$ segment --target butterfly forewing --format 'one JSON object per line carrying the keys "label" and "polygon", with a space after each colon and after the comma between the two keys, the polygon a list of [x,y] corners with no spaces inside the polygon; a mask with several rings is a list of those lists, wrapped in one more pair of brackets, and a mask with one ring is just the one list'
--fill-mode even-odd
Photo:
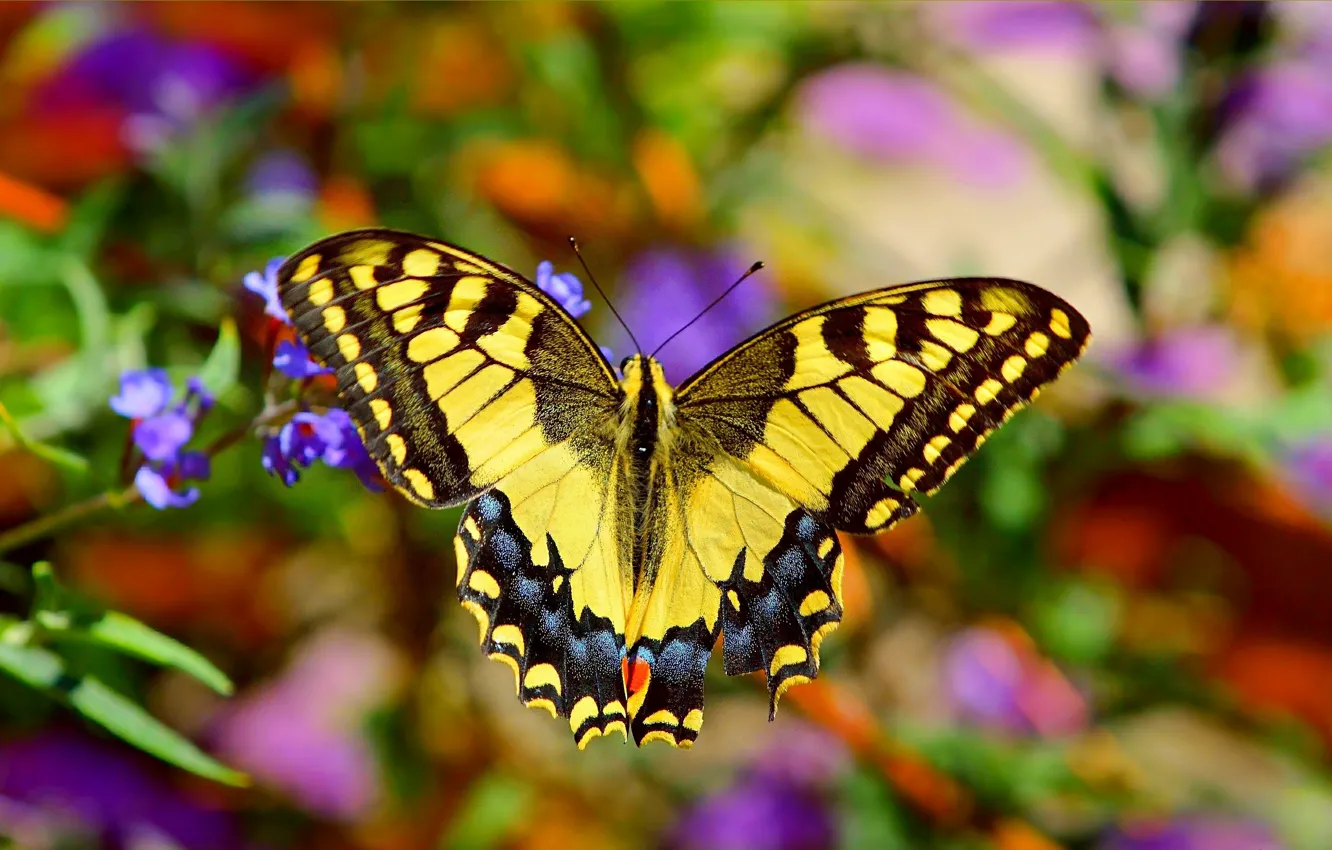
{"label": "butterfly forewing", "polygon": [[701,427],[716,436],[728,454],[747,463],[760,477],[839,530],[856,533],[878,532],[916,511],[915,492],[929,494],[943,484],[990,433],[1077,359],[1091,337],[1085,319],[1062,299],[1030,284],[1004,279],[967,278],[903,285],[828,303],[787,320],[737,346],[686,383],[678,393],[681,427]]}
{"label": "butterfly forewing", "polygon": [[447,244],[389,230],[365,230],[342,234],[317,243],[289,259],[278,272],[280,295],[297,329],[315,357],[336,371],[339,391],[370,452],[390,482],[411,499],[432,507],[464,502],[550,445],[564,442],[590,420],[610,425],[617,392],[603,358],[566,314],[543,293],[511,270]]}

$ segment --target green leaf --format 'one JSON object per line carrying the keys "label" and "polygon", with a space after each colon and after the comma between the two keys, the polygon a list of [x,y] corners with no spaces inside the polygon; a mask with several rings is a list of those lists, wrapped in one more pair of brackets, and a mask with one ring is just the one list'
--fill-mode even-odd
{"label": "green leaf", "polygon": [[122,181],[109,180],[91,188],[73,206],[70,217],[59,239],[59,245],[62,252],[85,260],[89,259],[100,244],[104,233],[119,207],[124,194]]}
{"label": "green leaf", "polygon": [[239,375],[241,355],[239,335],[234,320],[229,317],[222,321],[216,343],[199,371],[198,376],[208,391],[215,397],[219,396],[235,385]]}
{"label": "green leaf", "polygon": [[74,677],[59,656],[47,649],[6,641],[0,643],[0,670],[68,705],[80,714],[130,744],[163,760],[203,777],[225,784],[239,787],[250,784],[247,776],[224,765],[202,752],[192,743],[148,714],[144,709],[92,676]]}
{"label": "green leaf", "polygon": [[[32,439],[25,434],[17,421],[8,410],[3,403],[0,403],[0,421],[13,444],[55,465],[80,473],[85,473],[89,467],[87,459],[73,452]],[[5,448],[4,440],[0,440],[0,450]]]}
{"label": "green leaf", "polygon": [[233,684],[225,674],[199,653],[178,641],[152,629],[142,622],[122,613],[103,609],[66,591],[57,584],[49,562],[40,562],[32,568],[36,594],[34,605],[34,620],[54,638],[80,640],[101,645],[146,661],[179,670],[197,679],[219,694],[230,695],[234,690]]}
{"label": "green leaf", "polygon": [[533,792],[531,786],[514,778],[496,774],[481,776],[471,788],[454,819],[451,826],[437,846],[457,850],[483,850],[504,845],[519,825],[531,802]]}
{"label": "green leaf", "polygon": [[1112,649],[1120,627],[1121,603],[1113,588],[1072,579],[1052,583],[1039,590],[1030,608],[1030,623],[1042,646],[1057,658],[1075,663],[1090,664],[1102,661]]}

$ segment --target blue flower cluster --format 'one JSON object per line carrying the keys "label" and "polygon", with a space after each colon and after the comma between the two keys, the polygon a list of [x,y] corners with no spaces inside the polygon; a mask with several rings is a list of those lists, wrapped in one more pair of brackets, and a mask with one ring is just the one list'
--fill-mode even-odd
{"label": "blue flower cluster", "polygon": [[571,273],[554,273],[551,261],[541,261],[537,267],[535,284],[558,303],[575,318],[580,318],[591,310],[591,304],[584,296],[583,286],[579,278]]}
{"label": "blue flower cluster", "polygon": [[346,411],[331,407],[324,415],[308,412],[298,413],[265,441],[262,456],[263,467],[290,488],[299,478],[299,469],[308,468],[318,459],[329,467],[351,469],[367,488],[373,491],[381,490],[378,468],[368,454],[354,425]]}
{"label": "blue flower cluster", "polygon": [[122,375],[119,392],[110,399],[110,406],[116,413],[131,420],[133,444],[144,459],[134,477],[136,487],[146,502],[156,508],[185,507],[194,503],[200,495],[197,486],[180,489],[183,482],[207,480],[210,469],[209,457],[201,452],[185,450],[202,418],[212,406],[213,400],[197,378],[190,378],[183,400],[173,405],[174,388],[164,369],[129,370]]}
{"label": "blue flower cluster", "polygon": [[[277,345],[272,365],[282,374],[294,380],[302,380],[324,374],[330,374],[331,370],[314,360],[304,345],[298,340],[283,340]],[[291,321],[279,298],[277,287],[277,274],[285,258],[277,257],[268,262],[263,272],[249,272],[243,279],[243,287],[265,299],[265,314],[284,326],[291,326]]]}
{"label": "blue flower cluster", "polygon": [[[299,470],[308,468],[318,459],[330,467],[351,469],[370,490],[380,490],[378,469],[368,454],[348,414],[339,408],[331,408],[323,415],[303,410],[265,439],[261,460],[265,469],[289,487],[299,481]],[[314,360],[305,346],[298,340],[283,340],[277,344],[272,362],[275,369],[289,379],[302,380],[331,373],[330,369]],[[290,319],[278,296],[277,273],[285,258],[279,257],[269,261],[263,272],[250,272],[243,280],[243,287],[265,299],[265,314],[285,326],[290,326]]]}

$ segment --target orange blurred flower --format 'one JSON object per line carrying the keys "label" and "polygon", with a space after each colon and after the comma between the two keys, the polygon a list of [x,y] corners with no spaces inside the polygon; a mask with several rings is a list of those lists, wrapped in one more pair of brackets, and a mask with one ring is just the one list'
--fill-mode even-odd
{"label": "orange blurred flower", "polygon": [[1245,244],[1234,251],[1228,263],[1231,314],[1237,325],[1261,332],[1272,331],[1302,343],[1316,334],[1332,330],[1332,179],[1324,179],[1278,201],[1254,218]]}
{"label": "orange blurred flower", "polygon": [[0,173],[0,215],[11,217],[38,230],[49,233],[58,232],[65,224],[68,210],[66,202],[61,198],[44,190]]}
{"label": "orange blurred flower", "polygon": [[71,582],[110,606],[143,618],[158,627],[202,627],[225,635],[242,645],[255,645],[270,639],[276,627],[265,600],[255,593],[255,587],[281,549],[272,540],[258,535],[212,535],[199,539],[149,539],[117,533],[93,531],[76,536],[59,561],[69,570]]}
{"label": "orange blurred flower", "polygon": [[88,107],[73,111],[65,111],[39,115],[26,114],[0,125],[0,168],[19,178],[51,188],[74,188],[129,167],[133,155],[122,134],[125,111],[114,107]]}
{"label": "orange blurred flower", "polygon": [[1237,690],[1249,704],[1263,711],[1295,716],[1314,726],[1326,740],[1332,740],[1332,651],[1323,645],[1291,639],[1255,637],[1239,641],[1219,663],[1219,676]]}
{"label": "orange blurred flower", "polygon": [[544,229],[563,235],[582,232],[611,239],[632,223],[633,198],[625,188],[575,162],[567,151],[552,141],[543,139],[480,142],[457,157],[460,173],[473,180],[477,193],[491,202],[502,212],[525,226]]}
{"label": "orange blurred flower", "polygon": [[1052,841],[1024,822],[1012,819],[1006,819],[999,822],[994,829],[993,836],[996,850],[1059,850],[1063,846]]}
{"label": "orange blurred flower", "polygon": [[648,129],[639,134],[633,144],[633,161],[646,192],[660,220],[671,227],[683,229],[695,223],[701,215],[702,195],[698,176],[688,152],[676,139],[658,130]]}
{"label": "orange blurred flower", "polygon": [[339,12],[331,5],[312,3],[246,3],[214,2],[137,4],[135,11],[151,20],[159,31],[177,37],[211,45],[244,62],[248,66],[262,72],[277,72],[289,67],[310,43],[330,42],[337,28]]}
{"label": "orange blurred flower", "polygon": [[854,630],[864,623],[869,617],[872,607],[871,587],[866,573],[862,557],[854,543],[848,536],[838,535],[844,555],[842,586],[842,597],[843,615],[841,623],[842,628]]}
{"label": "orange blurred flower", "polygon": [[290,63],[288,72],[292,102],[296,109],[314,117],[326,116],[334,112],[343,96],[346,83],[342,60],[335,43],[323,40],[302,40],[289,49]]}
{"label": "orange blurred flower", "polygon": [[475,21],[463,20],[443,20],[429,27],[420,54],[414,58],[411,87],[413,107],[423,114],[442,117],[456,114],[470,108],[496,103],[504,98],[513,86],[513,73],[506,59],[506,53],[487,28]]}
{"label": "orange blurred flower", "polygon": [[367,186],[360,178],[350,175],[332,175],[326,181],[319,194],[318,211],[320,222],[326,229],[336,231],[376,224],[376,215],[374,201]]}

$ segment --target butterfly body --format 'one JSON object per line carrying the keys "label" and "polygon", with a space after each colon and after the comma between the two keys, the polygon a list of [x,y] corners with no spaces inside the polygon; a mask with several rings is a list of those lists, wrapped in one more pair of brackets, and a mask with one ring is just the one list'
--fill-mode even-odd
{"label": "butterfly body", "polygon": [[620,378],[568,314],[522,276],[484,257],[414,234],[372,229],[329,237],[290,258],[279,273],[280,293],[304,342],[337,373],[341,398],[386,479],[412,501],[431,507],[467,503],[455,542],[459,600],[477,619],[484,652],[512,667],[521,701],[567,719],[578,745],[613,732],[690,747],[702,725],[704,669],[719,640],[726,674],[765,672],[772,715],[784,689],[817,676],[820,644],[841,619],[842,554],[837,534],[880,532],[917,511],[914,494],[936,490],[994,429],[1079,356],[1090,337],[1085,320],[1065,302],[1029,283],[977,278],[907,284],[820,305],[754,335],[681,385],[672,388],[655,358],[638,354],[625,360]]}

